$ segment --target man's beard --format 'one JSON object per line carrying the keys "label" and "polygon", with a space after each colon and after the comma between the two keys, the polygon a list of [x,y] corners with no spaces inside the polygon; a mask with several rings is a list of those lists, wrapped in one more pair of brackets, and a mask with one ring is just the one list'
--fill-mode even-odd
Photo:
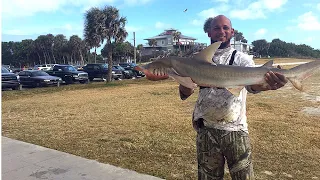
{"label": "man's beard", "polygon": [[[222,43],[221,44],[219,48],[220,49],[224,49],[230,46],[230,43],[231,39],[228,40]],[[211,39],[211,44],[212,44],[218,41]]]}

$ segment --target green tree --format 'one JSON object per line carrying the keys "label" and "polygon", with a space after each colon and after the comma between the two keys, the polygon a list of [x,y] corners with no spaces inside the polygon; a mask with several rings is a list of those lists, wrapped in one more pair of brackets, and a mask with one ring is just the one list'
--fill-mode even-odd
{"label": "green tree", "polygon": [[94,61],[96,64],[96,49],[101,46],[100,45],[103,41],[102,32],[103,34],[104,20],[105,16],[101,10],[98,8],[94,7],[90,9],[85,13],[84,32],[84,38],[88,47],[91,49],[92,48],[94,48]]}
{"label": "green tree", "polygon": [[253,51],[257,53],[262,56],[266,56],[268,55],[268,51],[270,44],[264,39],[260,39],[262,40],[256,40],[252,42],[252,44],[254,47],[253,46]]}
{"label": "green tree", "polygon": [[112,42],[119,43],[119,42],[123,42],[126,38],[128,34],[126,30],[125,31],[125,26],[127,21],[125,17],[120,17],[118,9],[112,6],[107,6],[102,10],[104,17],[103,28],[102,32],[102,36],[106,41],[107,46],[108,50],[108,54],[107,58],[108,62],[108,75],[107,82],[110,82],[112,79],[112,64],[113,66],[112,53],[113,49],[112,48]]}

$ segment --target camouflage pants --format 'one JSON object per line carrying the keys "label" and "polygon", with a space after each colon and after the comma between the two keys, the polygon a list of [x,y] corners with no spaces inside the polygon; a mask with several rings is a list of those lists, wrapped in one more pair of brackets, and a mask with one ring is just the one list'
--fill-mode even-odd
{"label": "camouflage pants", "polygon": [[198,170],[198,180],[222,180],[224,176],[225,159],[227,162],[230,174],[233,180],[250,180],[254,179],[253,174],[253,167],[251,161],[251,148],[249,138],[247,133],[243,131],[228,131],[204,127],[198,129],[197,140],[197,148]]}

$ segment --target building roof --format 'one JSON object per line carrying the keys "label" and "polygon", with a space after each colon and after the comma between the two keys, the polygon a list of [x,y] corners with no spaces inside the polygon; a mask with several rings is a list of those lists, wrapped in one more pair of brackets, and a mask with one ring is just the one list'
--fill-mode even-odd
{"label": "building roof", "polygon": [[[160,34],[156,36],[144,39],[144,40],[159,39],[167,39],[167,37],[171,37],[175,31],[178,31],[175,29],[170,28],[172,29],[168,29],[163,32]],[[180,39],[186,39],[195,40],[197,39],[189,36],[186,36],[182,34],[180,35]]]}

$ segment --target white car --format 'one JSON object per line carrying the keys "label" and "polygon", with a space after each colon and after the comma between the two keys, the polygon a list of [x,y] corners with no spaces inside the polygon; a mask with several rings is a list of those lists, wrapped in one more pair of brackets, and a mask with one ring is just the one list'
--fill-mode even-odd
{"label": "white car", "polygon": [[57,64],[43,64],[41,65],[36,65],[34,66],[34,70],[44,70],[42,71],[52,70],[52,68]]}

